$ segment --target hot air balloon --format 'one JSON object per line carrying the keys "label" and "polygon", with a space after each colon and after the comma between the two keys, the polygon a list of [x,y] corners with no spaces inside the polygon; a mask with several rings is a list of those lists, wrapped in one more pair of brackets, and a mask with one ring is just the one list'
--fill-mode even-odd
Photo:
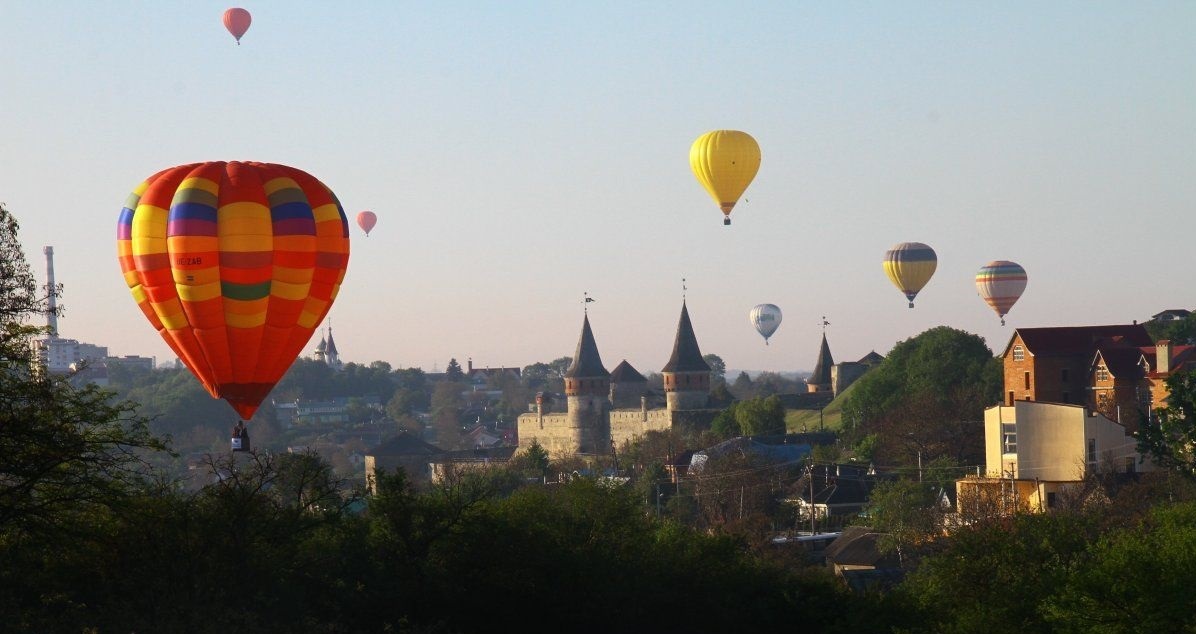
{"label": "hot air balloon", "polygon": [[690,152],[690,164],[695,177],[720,207],[725,216],[724,225],[731,224],[730,214],[733,208],[756,175],[760,166],[761,155],[759,146],[754,138],[745,132],[730,130],[717,130],[703,134],[692,144]]}
{"label": "hot air balloon", "polygon": [[1011,261],[998,260],[990,262],[981,268],[976,275],[975,282],[979,294],[990,307],[997,313],[1001,320],[1001,325],[1005,325],[1005,316],[1024,291],[1028,280],[1027,274],[1023,267]]}
{"label": "hot air balloon", "polygon": [[348,220],[331,189],[306,172],[285,165],[251,162],[205,162],[172,167],[154,174],[134,189],[121,211],[117,227],[117,254],[127,285],[145,317],[214,398],[224,398],[244,421],[251,418],[266,395],[292,364],[332,305],[345,274],[349,253]]}
{"label": "hot air balloon", "polygon": [[250,13],[246,10],[242,8],[230,8],[225,11],[223,15],[223,22],[226,28],[234,37],[238,45],[241,38],[247,31],[250,26],[252,19]]}
{"label": "hot air balloon", "polygon": [[780,324],[782,317],[781,310],[776,305],[770,304],[760,304],[752,308],[749,314],[749,319],[751,323],[755,328],[764,338],[767,346],[769,337],[776,331]]}
{"label": "hot air balloon", "polygon": [[356,217],[356,222],[360,228],[364,231],[367,237],[377,221],[377,217],[375,213],[367,210],[359,212]]}
{"label": "hot air balloon", "polygon": [[928,245],[917,242],[905,242],[897,245],[886,252],[883,264],[886,275],[892,282],[908,299],[910,308],[914,307],[913,300],[934,274],[937,266],[937,255]]}

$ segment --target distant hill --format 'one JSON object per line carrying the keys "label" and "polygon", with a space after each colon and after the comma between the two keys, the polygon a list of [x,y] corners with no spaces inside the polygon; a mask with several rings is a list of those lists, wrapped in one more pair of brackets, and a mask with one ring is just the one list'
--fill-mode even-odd
{"label": "distant hill", "polygon": [[[853,383],[829,403],[821,412],[821,426],[830,431],[839,431],[842,426],[842,409],[844,403],[859,382]],[[788,410],[786,417],[786,430],[791,433],[798,433],[804,431],[820,431],[820,412],[816,410]]]}

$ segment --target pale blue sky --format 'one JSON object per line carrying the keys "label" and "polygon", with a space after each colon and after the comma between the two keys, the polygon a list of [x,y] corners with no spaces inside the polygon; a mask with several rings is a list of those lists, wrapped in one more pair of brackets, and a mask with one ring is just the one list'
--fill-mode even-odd
{"label": "pale blue sky", "polygon": [[[836,360],[852,360],[942,323],[975,333],[1000,349],[1014,327],[1130,322],[1170,307],[1196,308],[1189,276],[1196,173],[1196,2],[809,3],[581,2],[250,2],[254,23],[237,47],[219,20],[228,4],[209,2],[0,2],[5,54],[0,66],[0,197],[19,218],[28,256],[41,276],[43,245],[55,245],[57,277],[65,286],[62,335],[109,346],[112,353],[173,358],[128,297],[115,257],[114,224],[128,191],[160,168],[208,159],[282,162],[311,172],[335,190],[350,215],[371,208],[380,218],[369,239],[354,231],[348,276],[331,314],[340,351],[347,360],[442,369],[449,358],[516,367],[573,353],[580,325],[582,292],[590,292],[592,326],[608,370],[625,358],[643,372],[658,371],[670,353],[684,275],[693,322],[703,351],[718,353],[734,368],[798,371],[813,366],[823,314]],[[696,136],[719,127],[746,130],[762,145],[762,167],[729,226],[689,171],[687,152]],[[884,250],[901,241],[924,241],[939,253],[939,269],[911,310],[880,268]],[[976,294],[972,276],[993,259],[1011,259],[1026,267],[1031,282],[1004,326]],[[785,319],[767,347],[747,322],[750,307],[765,302],[780,305]]]}

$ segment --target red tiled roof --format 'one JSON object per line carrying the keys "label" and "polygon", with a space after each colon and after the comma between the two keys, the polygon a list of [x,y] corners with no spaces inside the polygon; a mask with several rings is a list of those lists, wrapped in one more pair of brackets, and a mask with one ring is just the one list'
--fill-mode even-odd
{"label": "red tiled roof", "polygon": [[1155,344],[1143,326],[1135,325],[1115,325],[1035,328],[1018,328],[1013,334],[1002,355],[1007,355],[1012,342],[1020,335],[1023,342],[1029,352],[1036,356],[1069,355],[1091,353],[1097,349],[1121,345],[1133,347],[1151,346]]}
{"label": "red tiled roof", "polygon": [[1165,375],[1158,372],[1157,355],[1157,347],[1141,347],[1141,353],[1149,364],[1152,370],[1147,376],[1151,378],[1161,378],[1170,374],[1187,369],[1187,365],[1196,362],[1196,346],[1186,345],[1172,346],[1172,355],[1169,374]]}

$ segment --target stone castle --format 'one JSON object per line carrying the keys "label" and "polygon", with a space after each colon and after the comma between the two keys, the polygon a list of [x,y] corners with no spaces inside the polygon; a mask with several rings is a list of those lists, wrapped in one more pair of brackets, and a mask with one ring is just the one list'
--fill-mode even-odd
{"label": "stone castle", "polygon": [[565,374],[565,411],[552,411],[556,404],[545,394],[538,395],[534,413],[520,414],[517,424],[520,451],[537,441],[553,458],[580,455],[609,454],[616,447],[650,431],[665,430],[681,424],[708,424],[720,410],[708,408],[712,370],[703,358],[694,333],[687,308],[683,302],[672,354],[661,371],[665,396],[663,408],[658,405],[648,389],[646,378],[624,360],[610,373],[602,363],[587,314],[583,320],[582,330],[572,362]]}

